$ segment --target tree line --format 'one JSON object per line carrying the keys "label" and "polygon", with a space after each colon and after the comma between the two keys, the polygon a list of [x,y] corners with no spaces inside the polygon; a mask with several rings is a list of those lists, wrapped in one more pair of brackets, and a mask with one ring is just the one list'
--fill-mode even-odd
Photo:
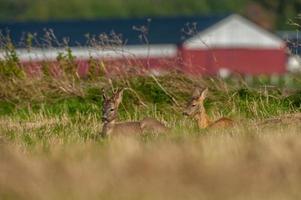
{"label": "tree line", "polygon": [[297,16],[301,8],[301,0],[217,0],[142,0],[84,0],[23,0],[0,0],[0,21],[25,21],[32,20],[39,21],[69,19],[88,19],[101,18],[124,17],[157,16],[190,15],[225,13],[230,13],[235,12],[246,16],[263,26],[270,29],[278,28],[292,28],[288,23],[290,20],[298,21]]}

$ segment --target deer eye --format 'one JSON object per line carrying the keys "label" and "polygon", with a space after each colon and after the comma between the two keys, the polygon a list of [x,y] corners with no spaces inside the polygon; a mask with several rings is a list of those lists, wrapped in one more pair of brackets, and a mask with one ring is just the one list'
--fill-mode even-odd
{"label": "deer eye", "polygon": [[197,106],[195,105],[197,104],[192,104],[193,107]]}
{"label": "deer eye", "polygon": [[110,111],[114,111],[114,108],[111,108]]}

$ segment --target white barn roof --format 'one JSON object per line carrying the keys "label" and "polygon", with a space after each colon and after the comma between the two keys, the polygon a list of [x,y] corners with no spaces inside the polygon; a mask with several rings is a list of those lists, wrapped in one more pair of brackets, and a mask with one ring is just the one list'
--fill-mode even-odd
{"label": "white barn roof", "polygon": [[284,41],[273,34],[260,27],[254,23],[238,15],[233,14],[217,23],[216,24],[197,34],[193,37],[184,42],[183,48],[194,49],[220,48],[267,48],[269,49],[282,48],[286,45]]}

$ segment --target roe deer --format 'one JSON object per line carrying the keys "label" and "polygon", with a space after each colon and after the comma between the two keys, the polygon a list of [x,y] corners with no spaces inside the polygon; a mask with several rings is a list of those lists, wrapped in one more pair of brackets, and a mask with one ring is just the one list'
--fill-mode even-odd
{"label": "roe deer", "polygon": [[169,128],[167,128],[164,124],[157,120],[156,119],[147,117],[140,121],[125,122],[121,122],[117,123],[116,121],[118,108],[122,100],[123,90],[119,89],[116,93],[115,92],[111,98],[109,98],[103,93],[104,102],[103,109],[103,117],[102,119],[103,123],[103,127],[101,135],[106,137],[106,136],[134,134],[141,134],[146,132],[157,133],[165,133],[169,132]]}
{"label": "roe deer", "polygon": [[210,119],[206,112],[204,105],[204,101],[206,97],[208,92],[208,88],[204,89],[201,93],[198,87],[194,92],[194,93],[186,108],[183,113],[183,114],[188,116],[192,116],[197,120],[199,128],[218,127],[227,127],[232,126],[234,125],[234,121],[228,118],[223,117],[217,120],[213,121]]}

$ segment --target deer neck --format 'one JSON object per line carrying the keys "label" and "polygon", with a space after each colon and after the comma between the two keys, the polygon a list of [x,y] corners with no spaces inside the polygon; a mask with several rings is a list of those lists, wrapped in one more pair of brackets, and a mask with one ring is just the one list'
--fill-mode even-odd
{"label": "deer neck", "polygon": [[113,121],[107,122],[108,121],[104,122],[102,130],[102,135],[104,136],[108,136],[112,133],[114,125],[115,125],[115,120],[111,120]]}
{"label": "deer neck", "polygon": [[196,117],[198,124],[199,128],[206,128],[212,123],[208,115],[207,114],[205,109],[203,105],[200,108],[200,110],[198,114],[197,113]]}

